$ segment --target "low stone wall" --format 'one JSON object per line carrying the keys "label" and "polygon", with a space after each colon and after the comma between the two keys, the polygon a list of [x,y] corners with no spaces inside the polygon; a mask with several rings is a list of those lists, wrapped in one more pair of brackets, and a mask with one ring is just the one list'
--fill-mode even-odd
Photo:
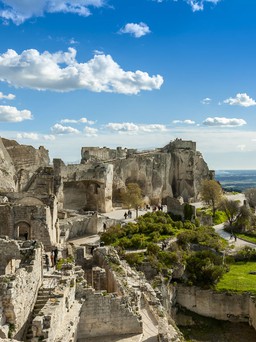
{"label": "low stone wall", "polygon": [[138,334],[142,333],[142,323],[139,314],[135,314],[131,309],[125,297],[117,297],[113,294],[104,295],[104,293],[96,292],[92,289],[88,289],[85,294],[84,301],[81,312],[79,325],[78,326],[77,336],[78,340],[90,337],[110,336],[130,334]]}
{"label": "low stone wall", "polygon": [[195,287],[187,287],[178,285],[176,295],[176,303],[189,310],[203,316],[210,317],[221,320],[233,321],[240,322],[248,322],[253,323],[255,328],[256,319],[255,316],[256,309],[255,305],[250,298],[250,295],[246,293],[242,294],[218,293],[211,290],[203,290],[199,288]]}

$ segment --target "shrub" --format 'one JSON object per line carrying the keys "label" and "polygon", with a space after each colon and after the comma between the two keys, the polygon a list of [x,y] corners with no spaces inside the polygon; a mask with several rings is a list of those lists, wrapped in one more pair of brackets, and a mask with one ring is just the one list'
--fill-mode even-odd
{"label": "shrub", "polygon": [[144,262],[144,258],[145,258],[143,253],[128,253],[130,254],[125,254],[124,258],[128,263],[131,266],[136,266],[142,264],[143,260]]}
{"label": "shrub", "polygon": [[216,254],[211,251],[201,251],[199,252],[195,252],[191,254],[187,258],[186,263],[186,267],[187,283],[194,285],[208,288],[215,284],[227,270],[226,266],[223,265],[223,260],[222,256]]}

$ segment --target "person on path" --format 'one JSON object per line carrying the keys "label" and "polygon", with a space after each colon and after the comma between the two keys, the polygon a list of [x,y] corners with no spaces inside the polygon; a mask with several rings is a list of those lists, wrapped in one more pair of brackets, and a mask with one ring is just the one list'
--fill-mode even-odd
{"label": "person on path", "polygon": [[54,259],[54,250],[52,250],[50,255],[51,263],[51,267],[54,267],[55,266]]}
{"label": "person on path", "polygon": [[124,214],[124,217],[126,220],[128,215],[126,211]]}
{"label": "person on path", "polygon": [[58,254],[58,250],[57,245],[54,250],[54,265],[58,264],[57,263]]}
{"label": "person on path", "polygon": [[132,213],[130,209],[128,211],[128,218],[132,218]]}
{"label": "person on path", "polygon": [[45,256],[45,262],[47,271],[49,271],[49,258],[47,254]]}

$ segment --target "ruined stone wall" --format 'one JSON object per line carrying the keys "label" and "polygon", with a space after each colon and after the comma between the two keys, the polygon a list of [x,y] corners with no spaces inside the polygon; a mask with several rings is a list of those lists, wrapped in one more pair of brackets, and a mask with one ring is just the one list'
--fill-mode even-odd
{"label": "ruined stone wall", "polygon": [[211,290],[203,290],[199,288],[195,287],[187,287],[178,285],[176,295],[176,302],[187,309],[200,315],[217,319],[222,320],[234,321],[241,322],[248,322],[249,318],[249,303],[250,297],[248,293],[241,294],[219,293],[215,292]]}
{"label": "ruined stone wall", "polygon": [[119,147],[115,149],[111,149],[106,147],[101,148],[99,147],[82,147],[81,152],[81,161],[82,163],[86,163],[88,161],[105,161],[122,158],[125,158],[130,154],[136,153],[137,149],[130,149]]}
{"label": "ruined stone wall", "polygon": [[59,231],[57,223],[57,213],[54,213],[54,218],[56,221],[53,221],[53,217],[52,215],[51,208],[43,204],[39,205],[23,205],[19,204],[15,205],[5,204],[7,205],[0,205],[0,235],[6,235],[12,238],[17,239],[25,239],[25,233],[28,233],[27,238],[30,240],[37,240],[43,243],[46,248],[50,248],[50,246],[58,242],[59,238]]}
{"label": "ruined stone wall", "polygon": [[113,295],[103,295],[101,292],[97,293],[92,289],[88,289],[85,294],[85,299],[82,307],[78,329],[78,335],[77,333],[78,340],[90,337],[110,336],[130,334],[138,334],[142,333],[142,324],[139,317],[132,311],[124,297],[116,297]]}
{"label": "ruined stone wall", "polygon": [[0,235],[2,235],[14,237],[14,229],[12,213],[12,207],[8,204],[2,204],[4,205],[0,205]]}
{"label": "ruined stone wall", "polygon": [[54,342],[67,342],[77,340],[75,338],[81,305],[75,301],[75,289],[76,291],[74,276],[64,277],[55,289],[56,296],[47,302],[38,315],[33,319],[32,326],[33,336],[39,338],[39,341],[44,335],[44,340]]}
{"label": "ruined stone wall", "polygon": [[98,233],[99,232],[97,222],[97,213],[93,214],[87,215],[78,215],[78,214],[73,217],[66,218],[59,221],[59,225],[62,237],[63,236],[65,236],[65,240],[66,240],[89,234],[93,235]]}
{"label": "ruined stone wall", "polygon": [[[17,269],[15,273],[10,275],[5,275],[0,277],[0,315],[1,319],[0,332],[0,337],[7,338],[9,329],[9,324],[11,324],[13,328],[13,337],[17,339],[21,338],[27,320],[34,306],[38,290],[42,282],[42,250],[41,246],[30,248],[29,241],[26,241],[27,247],[21,247],[20,250],[21,267]],[[10,241],[1,241],[1,250],[3,250],[3,244],[10,254],[13,250],[13,257],[17,259],[17,243]]]}
{"label": "ruined stone wall", "polygon": [[58,198],[59,208],[79,210],[80,209],[88,211],[93,210],[101,212],[112,211],[112,193],[113,171],[113,166],[109,164],[104,164],[94,163],[74,165],[65,165],[59,160],[54,160],[54,176],[57,186],[55,190]]}
{"label": "ruined stone wall", "polygon": [[185,149],[192,150],[196,151],[196,142],[190,141],[186,141],[178,138],[173,141],[172,141],[162,149],[165,152],[169,152],[173,150],[181,149]]}
{"label": "ruined stone wall", "polygon": [[[6,241],[6,239],[0,239],[0,249],[1,253],[0,264],[0,275],[13,274],[16,270],[15,266],[18,266],[20,262],[21,257],[20,254],[20,250],[19,246],[17,242],[13,240],[9,240],[8,237]],[[13,260],[16,262],[11,265],[15,267],[9,268],[8,267],[9,263]]]}

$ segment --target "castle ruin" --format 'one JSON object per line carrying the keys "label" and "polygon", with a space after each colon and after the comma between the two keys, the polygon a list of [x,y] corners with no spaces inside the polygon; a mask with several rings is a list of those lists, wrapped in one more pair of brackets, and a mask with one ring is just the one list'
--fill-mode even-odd
{"label": "castle ruin", "polygon": [[[0,272],[0,339],[14,338],[20,341],[60,341],[64,342],[77,341],[98,341],[105,336],[138,336],[138,340],[148,335],[145,331],[145,321],[149,315],[155,327],[155,336],[160,341],[182,341],[182,337],[174,323],[170,325],[164,310],[155,292],[145,281],[126,266],[122,265],[112,249],[98,247],[92,257],[84,246],[77,248],[69,243],[69,239],[89,234],[96,234],[102,231],[103,218],[101,213],[110,213],[115,206],[120,206],[120,192],[130,183],[136,183],[140,186],[143,196],[152,204],[167,203],[168,199],[182,197],[187,202],[198,198],[201,179],[211,179],[212,173],[198,151],[194,142],[177,139],[164,147],[149,151],[121,148],[114,149],[91,147],[82,147],[80,164],[67,165],[60,159],[55,159],[50,163],[48,152],[44,147],[35,148],[2,138],[0,144],[0,247],[1,251]],[[64,263],[60,271],[52,272],[46,270],[46,257],[56,245],[61,250],[63,258],[76,259],[76,267]],[[108,219],[110,225],[115,223],[112,219]]]}

